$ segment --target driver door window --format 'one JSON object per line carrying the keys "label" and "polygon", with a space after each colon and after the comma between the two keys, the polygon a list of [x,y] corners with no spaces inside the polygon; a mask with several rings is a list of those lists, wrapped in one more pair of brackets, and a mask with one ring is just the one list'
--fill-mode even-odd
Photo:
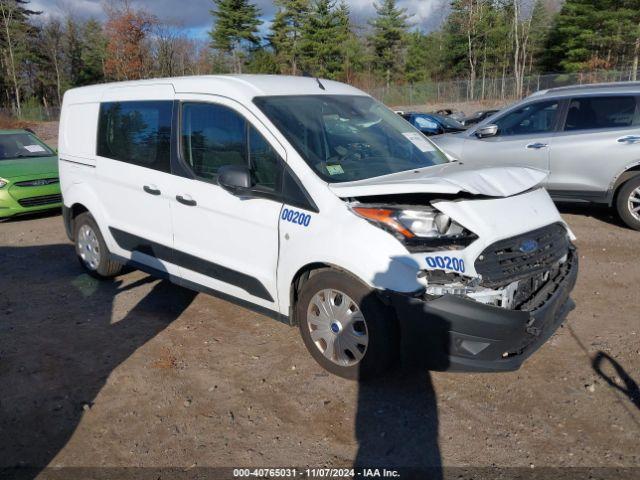
{"label": "driver door window", "polygon": [[559,107],[559,101],[553,100],[528,104],[506,114],[494,122],[498,127],[498,136],[528,135],[552,132],[555,128]]}
{"label": "driver door window", "polygon": [[246,165],[251,169],[255,191],[275,194],[278,189],[283,166],[279,156],[262,135],[243,117],[232,109],[221,105],[202,103],[185,103],[182,112],[182,157],[197,177],[207,181],[214,181],[220,167],[230,165]]}

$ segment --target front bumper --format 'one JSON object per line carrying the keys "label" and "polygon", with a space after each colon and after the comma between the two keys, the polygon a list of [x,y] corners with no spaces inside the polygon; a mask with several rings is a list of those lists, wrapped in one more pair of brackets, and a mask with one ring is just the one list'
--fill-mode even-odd
{"label": "front bumper", "polygon": [[398,293],[387,293],[400,325],[403,363],[443,371],[482,372],[512,371],[518,369],[527,358],[552,336],[574,306],[569,296],[576,282],[578,271],[578,257],[572,248],[568,261],[568,267],[555,283],[555,288],[544,303],[533,311],[510,310],[484,304],[458,296],[447,295],[431,300]]}
{"label": "front bumper", "polygon": [[13,216],[52,209],[56,209],[62,207],[62,201],[59,183],[52,184],[38,187],[21,187],[10,184],[0,189],[0,218],[5,218]]}

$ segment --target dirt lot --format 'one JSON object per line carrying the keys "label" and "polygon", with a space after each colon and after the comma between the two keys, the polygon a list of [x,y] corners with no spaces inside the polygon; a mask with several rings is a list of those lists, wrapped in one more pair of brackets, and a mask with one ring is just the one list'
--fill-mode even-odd
{"label": "dirt lot", "polygon": [[258,467],[382,465],[387,466],[511,466],[537,469],[548,466],[640,467],[640,390],[640,333],[638,244],[640,233],[624,229],[604,210],[565,208],[565,217],[579,238],[581,270],[574,296],[577,306],[562,329],[517,372],[505,374],[455,374],[433,373],[399,374],[396,379],[361,386],[324,373],[309,357],[295,329],[213,297],[193,293],[133,270],[111,281],[98,281],[81,272],[58,215],[24,218],[0,224],[0,466],[133,466],[156,467],[254,466]]}

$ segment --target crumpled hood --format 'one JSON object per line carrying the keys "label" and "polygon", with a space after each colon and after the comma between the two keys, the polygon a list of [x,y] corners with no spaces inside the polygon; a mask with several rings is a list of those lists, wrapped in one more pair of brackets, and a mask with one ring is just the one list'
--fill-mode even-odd
{"label": "crumpled hood", "polygon": [[454,194],[462,192],[493,197],[508,197],[530,189],[542,183],[548,175],[548,171],[525,167],[510,166],[506,167],[494,167],[480,168],[455,162],[446,164],[387,175],[359,181],[329,184],[329,188],[340,198],[364,196],[418,193]]}

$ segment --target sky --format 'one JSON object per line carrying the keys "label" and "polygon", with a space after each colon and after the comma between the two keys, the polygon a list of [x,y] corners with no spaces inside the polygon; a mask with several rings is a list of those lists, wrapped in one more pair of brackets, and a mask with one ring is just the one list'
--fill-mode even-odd
{"label": "sky", "polygon": [[[191,37],[205,37],[212,24],[212,18],[209,13],[213,5],[212,0],[129,0],[130,5],[135,8],[143,8],[157,16],[160,21],[165,22],[176,23],[186,30]],[[70,13],[81,19],[93,17],[103,20],[105,16],[102,6],[105,1],[115,2],[119,0],[31,0],[31,8],[35,10],[41,10],[45,18],[52,16],[64,16]],[[425,31],[431,31],[439,26],[444,16],[444,10],[448,4],[448,0],[398,0],[398,5],[407,9],[408,13],[413,15],[411,22],[415,27]],[[368,18],[372,17],[375,13],[372,0],[346,0],[351,9],[353,21],[359,24],[365,24]],[[275,8],[272,0],[254,0],[261,10],[265,23],[261,29],[265,30],[274,14]]]}

